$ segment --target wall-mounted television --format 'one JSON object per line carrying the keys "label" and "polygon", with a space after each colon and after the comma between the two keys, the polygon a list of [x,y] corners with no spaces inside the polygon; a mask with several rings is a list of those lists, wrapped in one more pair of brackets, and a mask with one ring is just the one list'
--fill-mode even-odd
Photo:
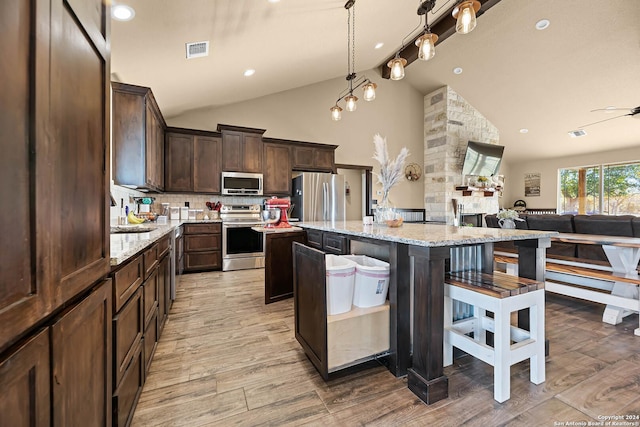
{"label": "wall-mounted television", "polygon": [[463,167],[463,176],[467,175],[484,176],[489,177],[498,174],[504,149],[504,146],[471,141],[469,141],[467,147]]}

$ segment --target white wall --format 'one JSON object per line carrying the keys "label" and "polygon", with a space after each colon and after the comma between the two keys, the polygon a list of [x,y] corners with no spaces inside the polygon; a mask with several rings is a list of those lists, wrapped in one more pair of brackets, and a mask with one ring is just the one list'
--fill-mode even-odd
{"label": "white wall", "polygon": [[[638,147],[621,150],[604,151],[597,153],[516,163],[509,163],[505,149],[505,160],[507,164],[502,165],[501,170],[505,175],[505,190],[502,204],[505,208],[512,206],[514,201],[520,199],[524,200],[529,208],[554,208],[557,204],[558,169],[563,168],[597,165],[609,163],[640,161],[640,140]],[[540,197],[524,197],[524,173],[540,172],[541,176]]]}
{"label": "white wall", "polygon": [[[396,157],[403,145],[407,147],[411,154],[406,161],[423,164],[423,96],[404,81],[383,80],[375,70],[368,70],[365,75],[378,84],[376,99],[372,102],[364,102],[360,88],[356,94],[360,99],[356,111],[351,113],[343,111],[341,121],[335,122],[331,120],[329,111],[346,85],[345,78],[338,78],[308,86],[217,108],[205,108],[192,111],[166,119],[169,126],[215,130],[218,123],[265,129],[267,137],[340,145],[336,152],[336,163],[373,166],[376,173],[380,167],[373,159],[373,134],[378,133],[387,138],[390,156]],[[423,208],[422,188],[403,179],[392,191],[392,201],[397,207]],[[376,179],[374,175],[374,200],[376,197]],[[366,73],[357,73],[360,77]]]}

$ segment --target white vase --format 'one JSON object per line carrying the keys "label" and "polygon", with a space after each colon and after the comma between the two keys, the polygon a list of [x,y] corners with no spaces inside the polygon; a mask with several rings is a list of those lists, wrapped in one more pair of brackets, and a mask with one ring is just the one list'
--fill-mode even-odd
{"label": "white vase", "polygon": [[504,229],[515,229],[516,227],[515,220],[506,218],[508,219],[499,219],[498,222],[499,226]]}

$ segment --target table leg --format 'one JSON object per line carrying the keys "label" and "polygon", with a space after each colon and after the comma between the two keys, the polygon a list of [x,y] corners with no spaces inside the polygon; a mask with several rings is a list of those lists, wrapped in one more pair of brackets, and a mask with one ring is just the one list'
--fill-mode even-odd
{"label": "table leg", "polygon": [[408,254],[414,258],[414,316],[412,368],[408,369],[408,388],[428,405],[448,397],[448,379],[443,373],[444,300],[444,290],[445,260],[450,256],[449,248],[431,248],[410,246]]}
{"label": "table leg", "polygon": [[[626,277],[640,278],[636,269],[640,260],[640,248],[624,247],[608,245],[601,245],[612,267],[612,271],[616,274]],[[606,323],[615,325],[621,322],[624,317],[635,312],[614,306],[608,304],[604,311],[602,320]],[[611,294],[621,296],[627,298],[639,299],[638,286],[636,286],[616,281],[613,286]],[[633,332],[640,337],[640,327]]]}

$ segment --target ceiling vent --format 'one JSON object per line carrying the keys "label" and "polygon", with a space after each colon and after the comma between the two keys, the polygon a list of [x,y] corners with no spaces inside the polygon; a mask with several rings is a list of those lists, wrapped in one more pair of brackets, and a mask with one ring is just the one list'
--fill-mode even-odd
{"label": "ceiling vent", "polygon": [[203,41],[201,42],[186,43],[186,58],[189,59],[208,56],[209,52],[209,41]]}
{"label": "ceiling vent", "polygon": [[579,129],[580,130],[576,130],[568,132],[571,137],[574,138],[584,136],[587,134],[585,130]]}

